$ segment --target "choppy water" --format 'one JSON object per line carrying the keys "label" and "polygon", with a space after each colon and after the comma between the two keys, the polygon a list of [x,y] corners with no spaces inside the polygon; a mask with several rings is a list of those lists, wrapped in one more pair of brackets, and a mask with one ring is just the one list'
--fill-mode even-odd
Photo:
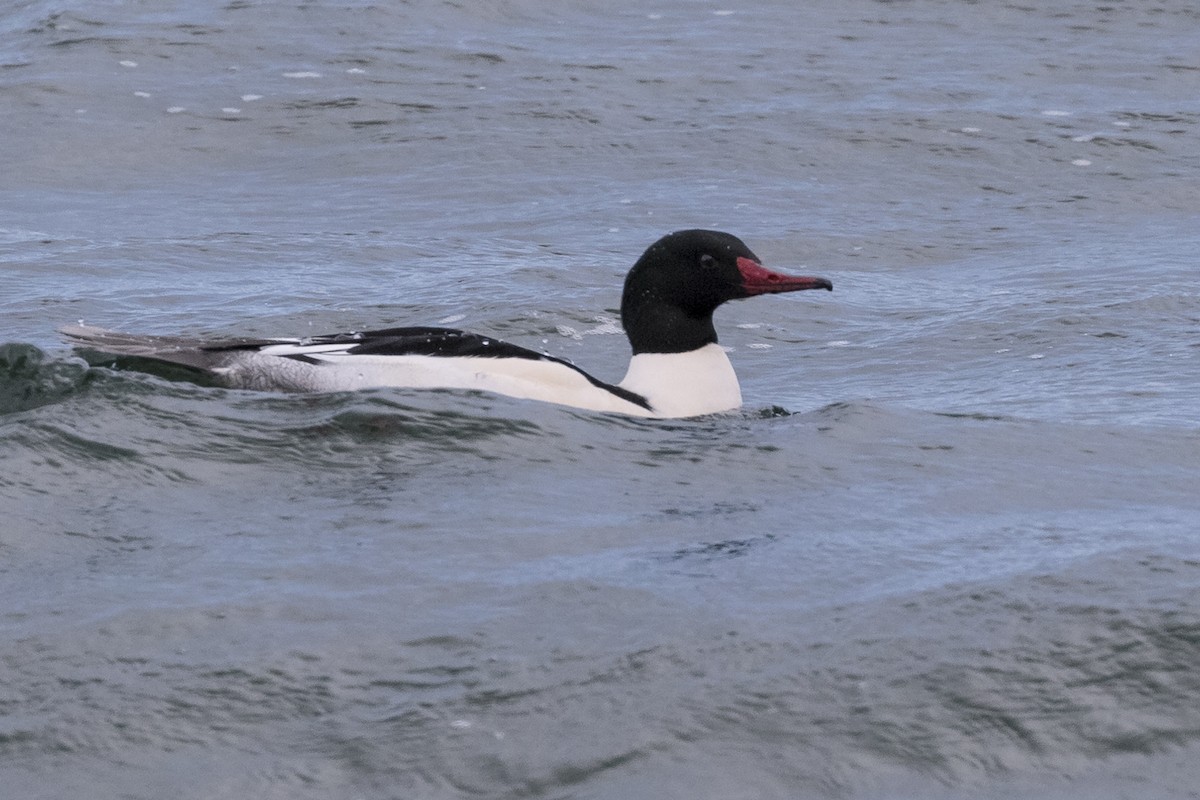
{"label": "choppy water", "polygon": [[[550,798],[1175,798],[1200,796],[1200,246],[1200,14],[1191,2],[990,4],[936,1],[716,6],[691,3],[215,4],[8,2],[0,19],[0,692],[0,782],[11,797]],[[733,303],[717,314],[748,403],[741,413],[691,421],[638,421],[465,393],[386,391],[302,398],[227,391],[86,367],[56,341],[55,326],[76,320],[134,331],[280,334],[443,321],[569,357],[605,379],[619,379],[628,351],[614,322],[620,281],[630,262],[661,232],[694,225],[734,231],[772,266],[830,276],[836,292]]]}

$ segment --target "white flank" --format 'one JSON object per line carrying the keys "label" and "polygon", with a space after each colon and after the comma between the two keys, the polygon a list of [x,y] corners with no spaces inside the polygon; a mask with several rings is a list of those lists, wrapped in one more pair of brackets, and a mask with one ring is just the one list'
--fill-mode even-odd
{"label": "white flank", "polygon": [[[346,391],[381,387],[478,390],[597,411],[656,418],[685,418],[740,408],[742,400],[738,380],[723,348],[712,343],[688,353],[634,355],[620,387],[645,397],[652,407],[649,411],[591,383],[580,371],[554,361],[519,358],[448,357],[416,355],[376,355],[347,353],[356,343],[313,345],[280,343],[254,353],[242,354],[221,372],[230,384],[241,388],[304,391]],[[320,364],[280,357],[300,353]]]}
{"label": "white flank", "polygon": [[[555,361],[518,358],[447,357],[416,355],[377,355],[344,353],[352,344],[313,346],[280,344],[240,356],[223,374],[231,384],[250,389],[278,388],[297,391],[347,391],[379,387],[462,389],[488,391],[514,397],[556,403],[589,410],[639,416],[660,416],[593,384],[577,370]],[[303,354],[321,363],[316,364],[280,357],[285,354]]]}

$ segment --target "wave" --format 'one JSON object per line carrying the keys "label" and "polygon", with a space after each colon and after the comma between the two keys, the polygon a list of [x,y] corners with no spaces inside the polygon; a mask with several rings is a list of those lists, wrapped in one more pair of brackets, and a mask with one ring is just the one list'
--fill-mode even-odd
{"label": "wave", "polygon": [[43,351],[33,345],[18,343],[0,344],[0,416],[19,412],[58,402],[76,393],[89,379],[88,369],[81,361],[74,360],[66,361],[49,359]]}

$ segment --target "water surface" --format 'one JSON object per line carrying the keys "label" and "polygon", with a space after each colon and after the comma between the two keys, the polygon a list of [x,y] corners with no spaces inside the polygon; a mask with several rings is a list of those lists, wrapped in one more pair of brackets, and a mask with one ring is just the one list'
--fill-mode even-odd
{"label": "water surface", "polygon": [[[1176,0],[1130,6],[853,2],[830,7],[506,3],[485,8],[435,3],[190,7],[31,0],[12,4],[0,22],[0,459],[0,626],[0,778],[13,796],[379,798],[1194,797],[1200,725],[1199,334],[1195,8]],[[77,321],[142,332],[283,335],[409,324],[459,325],[569,358],[608,381],[621,378],[628,352],[616,315],[624,270],[662,232],[697,225],[736,232],[771,266],[830,277],[836,291],[729,304],[716,319],[747,398],[742,412],[683,422],[633,420],[468,393],[385,391],[298,397],[228,391],[83,365],[55,337],[57,325]]]}

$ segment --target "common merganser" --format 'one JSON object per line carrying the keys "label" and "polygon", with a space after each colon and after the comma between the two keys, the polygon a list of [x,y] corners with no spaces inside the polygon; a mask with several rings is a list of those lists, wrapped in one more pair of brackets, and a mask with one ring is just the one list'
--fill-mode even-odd
{"label": "common merganser", "polygon": [[59,331],[75,345],[85,350],[187,367],[231,388],[310,392],[339,391],[379,387],[474,389],[597,411],[656,418],[683,418],[737,409],[742,401],[738,380],[713,328],[713,311],[725,301],[767,294],[813,289],[833,290],[831,282],[825,278],[790,276],[769,270],[740,239],[727,233],[704,230],[683,230],[666,235],[647,249],[625,277],[620,316],[633,351],[628,370],[620,384],[607,384],[563,359],[478,334],[438,327],[408,327],[287,339],[243,339],[201,340],[183,337],[125,334],[84,325],[66,326]]}

